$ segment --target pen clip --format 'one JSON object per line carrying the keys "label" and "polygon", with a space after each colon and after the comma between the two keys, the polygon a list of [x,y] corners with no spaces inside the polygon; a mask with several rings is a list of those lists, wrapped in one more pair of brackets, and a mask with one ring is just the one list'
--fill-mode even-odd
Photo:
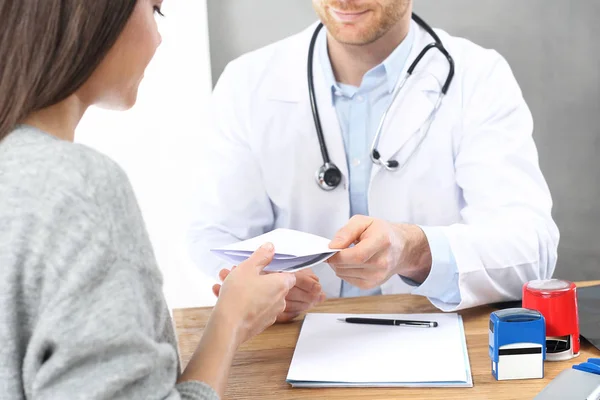
{"label": "pen clip", "polygon": [[400,326],[409,326],[413,327],[430,328],[437,327],[438,323],[437,322],[427,321],[416,321],[406,320],[408,321],[402,320],[395,320],[393,325]]}

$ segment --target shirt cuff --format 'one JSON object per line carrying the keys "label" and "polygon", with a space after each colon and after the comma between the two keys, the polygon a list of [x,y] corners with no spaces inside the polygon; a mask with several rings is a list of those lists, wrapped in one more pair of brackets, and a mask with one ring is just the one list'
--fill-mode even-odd
{"label": "shirt cuff", "polygon": [[458,268],[451,248],[448,240],[441,228],[420,226],[427,238],[429,244],[432,257],[432,264],[430,272],[425,281],[421,284],[405,277],[400,276],[403,281],[408,284],[415,287],[412,294],[424,296],[436,299],[446,303],[460,303],[461,299],[458,281]]}

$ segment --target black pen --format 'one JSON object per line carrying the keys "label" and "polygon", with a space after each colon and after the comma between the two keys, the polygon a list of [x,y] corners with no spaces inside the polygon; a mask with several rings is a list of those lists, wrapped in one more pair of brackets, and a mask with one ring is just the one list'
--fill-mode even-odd
{"label": "black pen", "polygon": [[437,327],[438,323],[434,321],[425,321],[409,320],[387,319],[369,318],[351,317],[346,318],[340,318],[339,320],[343,322],[359,324],[387,325],[400,326],[421,327],[426,328],[430,328]]}

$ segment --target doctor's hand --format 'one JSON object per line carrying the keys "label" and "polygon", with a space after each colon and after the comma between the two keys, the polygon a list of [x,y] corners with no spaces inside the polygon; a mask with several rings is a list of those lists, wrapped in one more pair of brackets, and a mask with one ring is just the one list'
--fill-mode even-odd
{"label": "doctor's hand", "polygon": [[[285,309],[277,316],[276,322],[282,323],[291,321],[305,311],[323,302],[326,296],[322,291],[322,287],[317,276],[313,273],[311,269],[304,269],[293,274],[296,278],[295,286],[291,288],[285,299],[286,303]],[[220,271],[219,276],[220,280],[224,281],[235,268],[234,266],[231,271],[224,269]],[[216,296],[219,296],[219,285],[215,285],[212,290]]]}
{"label": "doctor's hand", "polygon": [[296,279],[296,284],[290,291],[286,297],[286,309],[277,318],[277,322],[287,322],[291,321],[305,311],[323,302],[326,297],[322,291],[322,287],[317,276],[313,273],[311,269],[305,269],[295,273]]}
{"label": "doctor's hand", "polygon": [[347,224],[337,232],[329,247],[333,249],[343,249],[327,261],[333,269],[338,277],[359,288],[365,290],[376,288],[397,274],[421,283],[428,277],[431,268],[432,258],[427,239],[423,231],[417,225],[401,224],[393,224],[383,220],[364,216],[353,216]]}

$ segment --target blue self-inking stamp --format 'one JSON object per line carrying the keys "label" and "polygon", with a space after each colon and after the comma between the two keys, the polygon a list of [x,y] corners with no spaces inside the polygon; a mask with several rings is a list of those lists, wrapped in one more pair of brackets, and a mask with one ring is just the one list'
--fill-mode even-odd
{"label": "blue self-inking stamp", "polygon": [[496,380],[527,379],[544,378],[544,362],[546,355],[545,321],[543,315],[535,310],[520,308],[511,308],[491,313],[489,325],[489,354],[492,364],[492,373]]}

